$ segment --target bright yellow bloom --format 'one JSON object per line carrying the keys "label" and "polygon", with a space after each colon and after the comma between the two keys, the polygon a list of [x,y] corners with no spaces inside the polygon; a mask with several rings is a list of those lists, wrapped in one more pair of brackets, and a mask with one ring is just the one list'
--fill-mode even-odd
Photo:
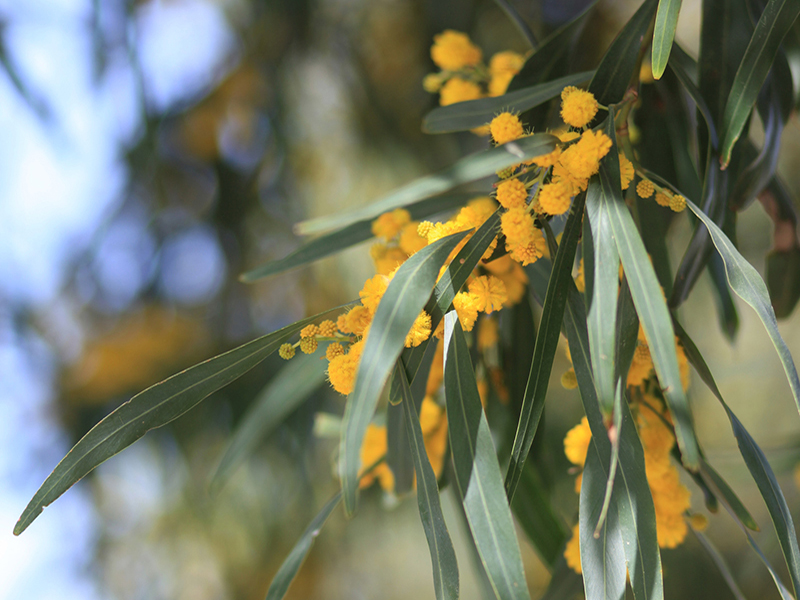
{"label": "bright yellow bloom", "polygon": [[443,70],[454,71],[480,63],[482,56],[482,50],[472,43],[468,35],[464,33],[449,29],[434,36],[434,43],[431,49],[431,57],[434,63]]}
{"label": "bright yellow bloom", "polygon": [[478,315],[478,308],[480,300],[474,294],[466,292],[459,292],[454,298],[453,305],[457,312],[461,326],[464,331],[471,331],[473,328]]}
{"label": "bright yellow bloom", "polygon": [[546,246],[542,233],[535,229],[532,241],[512,246],[509,251],[512,258],[524,266],[535,262],[542,257]]}
{"label": "bright yellow bloom", "polygon": [[619,160],[621,180],[621,189],[625,190],[628,188],[634,177],[635,173],[634,167],[632,163],[625,154],[621,153],[619,155]]}
{"label": "bright yellow bloom", "polygon": [[581,128],[588,124],[594,117],[598,110],[598,104],[593,94],[587,91],[576,88],[572,86],[568,86],[563,90],[561,95],[562,101],[561,115],[564,122],[573,127],[577,128]]}
{"label": "bright yellow bloom", "polygon": [[656,192],[654,200],[661,206],[666,207],[670,207],[670,197],[667,193],[661,192]]}
{"label": "bright yellow bloom", "polygon": [[564,444],[565,454],[569,461],[576,465],[583,467],[585,462],[592,436],[588,423],[588,419],[584,416],[579,424],[568,431],[564,439]]}
{"label": "bright yellow bloom", "polygon": [[498,185],[496,194],[498,202],[506,209],[525,206],[528,193],[525,184],[517,178],[505,180]]}
{"label": "bright yellow bloom", "polygon": [[295,354],[295,350],[294,346],[290,343],[285,343],[280,346],[279,351],[279,355],[282,359],[287,360],[293,358]]}
{"label": "bright yellow bloom", "polygon": [[335,323],[331,320],[323,320],[319,325],[319,335],[323,337],[332,337],[336,335],[337,328]]}
{"label": "bright yellow bloom", "polygon": [[410,213],[405,209],[399,208],[382,214],[371,223],[371,232],[377,237],[387,240],[394,238],[400,231],[404,225],[410,222]]}
{"label": "bright yellow bloom", "polygon": [[407,260],[408,256],[401,248],[393,247],[389,247],[383,244],[373,244],[370,249],[370,253],[377,273],[383,275],[387,275],[393,271]]}
{"label": "bright yellow bloom", "polygon": [[554,150],[547,154],[542,155],[532,158],[531,162],[536,165],[543,168],[547,168],[552,166],[556,164],[560,157],[562,151],[560,147],[556,147]]}
{"label": "bright yellow bloom", "polygon": [[314,324],[310,324],[305,327],[301,330],[299,334],[301,338],[309,337],[313,337],[319,333],[319,327]]}
{"label": "bright yellow bloom", "polygon": [[683,211],[686,207],[686,198],[680,195],[675,195],[670,198],[669,205],[670,209],[675,212],[679,212]]}
{"label": "bright yellow bloom", "polygon": [[640,386],[649,378],[654,369],[653,362],[650,353],[648,344],[640,342],[636,347],[631,365],[627,378],[627,386]]}
{"label": "bright yellow bloom", "polygon": [[576,573],[581,574],[580,543],[579,526],[577,523],[572,530],[572,535],[565,548],[564,555],[567,565],[575,571]]}
{"label": "bright yellow bloom", "polygon": [[441,73],[428,73],[423,79],[422,86],[425,91],[431,93],[435,93],[439,91],[443,83],[443,77]]}
{"label": "bright yellow bloom", "polygon": [[420,411],[420,423],[426,450],[432,468],[437,478],[441,475],[444,464],[444,459],[447,443],[447,419],[444,409],[435,402],[430,396],[425,396]]}
{"label": "bright yellow bloom", "polygon": [[460,102],[481,98],[483,94],[479,85],[471,81],[458,77],[452,77],[442,87],[440,91],[440,105],[445,106]]}
{"label": "bright yellow bloom", "polygon": [[405,225],[400,233],[399,242],[399,246],[402,251],[409,256],[410,256],[422,249],[427,245],[427,238],[419,235],[418,230],[418,225],[416,222],[412,222]]}
{"label": "bright yellow bloom", "polygon": [[524,133],[523,127],[519,117],[508,112],[503,112],[493,118],[490,124],[491,135],[496,144],[504,144],[522,137]]}
{"label": "bright yellow bloom", "polygon": [[362,335],[367,326],[371,323],[372,318],[372,314],[370,310],[364,306],[356,306],[347,313],[345,319],[345,329],[341,330],[346,333],[352,333],[356,335]]}
{"label": "bright yellow bloom", "polygon": [[522,67],[525,61],[524,56],[512,51],[506,51],[494,54],[489,63],[489,70],[491,78],[488,87],[490,96],[498,96],[505,93],[510,82]]}
{"label": "bright yellow bloom", "polygon": [[532,216],[528,211],[526,207],[518,207],[510,209],[501,216],[501,229],[507,240],[507,246],[512,245],[516,246],[531,241],[534,229],[534,220]]}
{"label": "bright yellow bloom", "polygon": [[373,313],[376,311],[377,307],[389,284],[389,279],[386,275],[378,274],[366,281],[363,287],[359,292],[359,296],[363,305]]}
{"label": "bright yellow bloom", "polygon": [[652,196],[655,190],[653,183],[646,179],[642,179],[637,185],[636,189],[637,193],[640,197],[644,199],[648,198]]}
{"label": "bright yellow bloom", "polygon": [[585,278],[584,265],[583,258],[581,258],[578,265],[577,274],[574,279],[577,288],[579,292],[583,293],[585,290]]}
{"label": "bright yellow bloom", "polygon": [[676,336],[676,352],[678,361],[681,380],[684,391],[688,389],[690,382],[690,375],[691,369],[683,347],[678,342]]}
{"label": "bright yellow bloom", "polygon": [[478,310],[489,314],[495,310],[500,310],[507,299],[507,293],[505,285],[503,281],[493,276],[481,276],[472,280],[468,286],[469,292],[473,294],[477,297],[477,304]]}
{"label": "bright yellow bloom", "polygon": [[538,195],[538,202],[543,212],[552,215],[560,215],[566,212],[569,208],[571,201],[571,190],[567,184],[560,180],[557,180],[543,185]]}
{"label": "bright yellow bloom", "polygon": [[[361,468],[361,474],[376,462],[386,455],[388,444],[386,427],[369,424],[360,450]],[[359,488],[368,488],[377,478],[382,489],[391,492],[394,488],[394,475],[385,460],[373,469],[370,473],[362,477],[359,484]]]}
{"label": "bright yellow bloom", "polygon": [[[584,190],[587,182],[590,177],[598,172],[600,160],[607,154],[612,145],[611,139],[602,132],[594,132],[588,129],[582,135],[580,140],[562,152],[559,162],[568,172],[570,176],[579,182],[579,189]],[[554,169],[554,176],[562,175]]]}
{"label": "bright yellow bloom", "polygon": [[339,343],[334,342],[329,344],[326,350],[326,358],[330,361],[339,356],[344,355],[344,350],[343,346]]}
{"label": "bright yellow bloom", "polygon": [[496,318],[492,317],[488,317],[481,320],[478,327],[477,344],[479,350],[484,351],[495,346],[498,341],[498,324]]}
{"label": "bright yellow bloom", "polygon": [[422,311],[418,316],[407,335],[404,344],[406,348],[416,347],[429,338],[431,333],[431,318],[429,314],[424,311]]}
{"label": "bright yellow bloom", "polygon": [[351,346],[348,353],[337,356],[330,360],[328,367],[328,379],[334,389],[341,394],[348,395],[352,392],[363,347],[363,341],[359,341]]}
{"label": "bright yellow bloom", "polygon": [[300,341],[299,347],[301,351],[305,354],[313,354],[317,350],[318,346],[318,340],[314,337],[303,337]]}

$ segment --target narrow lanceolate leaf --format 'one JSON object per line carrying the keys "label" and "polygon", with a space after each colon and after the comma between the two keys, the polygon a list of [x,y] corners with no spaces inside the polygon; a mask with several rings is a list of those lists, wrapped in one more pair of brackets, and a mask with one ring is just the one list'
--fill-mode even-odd
{"label": "narrow lanceolate leaf", "polygon": [[577,244],[580,233],[585,197],[580,193],[576,198],[558,250],[546,294],[542,316],[528,378],[508,469],[505,480],[506,492],[510,502],[512,500],[541,418],[554,357],[560,335],[567,296],[567,283],[572,280],[572,272]]}
{"label": "narrow lanceolate leaf", "polygon": [[[706,363],[694,343],[685,331],[681,330],[680,335],[688,359],[703,380],[722,405],[728,416],[741,454],[758,488],[771,516],[796,594],[800,589],[800,550],[791,513],[773,471],[761,449],[743,425],[725,402]],[[781,589],[782,585],[767,561],[763,559],[770,570],[781,594],[786,597]],[[752,545],[755,545],[749,533],[745,531]]]}
{"label": "narrow lanceolate leaf", "polygon": [[[592,253],[591,263],[584,258],[584,265],[592,264],[593,270],[592,277],[588,279],[593,283],[586,288],[586,296],[588,319],[587,323],[589,336],[592,366],[598,390],[601,406],[605,414],[610,414],[614,403],[615,383],[616,316],[619,275],[619,255],[614,238],[609,212],[601,209],[603,203],[621,200],[621,191],[619,185],[619,178],[609,180],[610,189],[606,189],[599,178],[594,178],[589,184],[586,202],[587,221],[584,228],[590,233],[590,240],[585,240],[584,247],[591,245]],[[609,155],[609,172],[619,171],[618,160],[614,152]],[[610,192],[612,197],[603,199],[603,195]]]}
{"label": "narrow lanceolate leaf", "polygon": [[652,54],[652,71],[654,79],[660,79],[664,72],[669,61],[681,6],[681,0],[659,0],[658,10],[657,10],[653,35]]}
{"label": "narrow lanceolate leaf", "polygon": [[634,14],[615,39],[601,61],[589,86],[589,91],[593,93],[600,104],[607,105],[616,103],[622,100],[627,90],[637,64],[639,54],[644,37],[649,29],[656,7],[657,0],[646,0]]}
{"label": "narrow lanceolate leaf", "polygon": [[724,167],[729,163],[733,146],[739,138],[762,86],[783,40],[800,12],[800,3],[795,0],[769,0],[757,24],[735,76],[725,107],[721,127],[722,132],[721,161]]}
{"label": "narrow lanceolate leaf", "polygon": [[[282,259],[271,261],[240,276],[241,281],[248,283],[296,268],[337,253],[345,249],[365,241],[373,237],[371,229],[372,219],[366,219],[351,224],[341,229],[318,237],[306,243]],[[417,220],[464,205],[469,199],[482,194],[476,192],[472,194],[466,193],[453,193],[426,199],[406,206],[413,220]]]}
{"label": "narrow lanceolate leaf", "polygon": [[211,480],[210,487],[212,491],[218,491],[240,464],[255,450],[259,443],[269,436],[281,422],[299,406],[321,385],[325,378],[325,364],[318,355],[303,355],[293,358],[269,383],[262,391],[242,418]]}
{"label": "narrow lanceolate leaf", "polygon": [[44,482],[23,512],[14,529],[15,536],[21,534],[45,507],[100,464],[140,439],[149,430],[163,426],[187,412],[212,393],[233,381],[269,356],[282,344],[308,324],[330,311],[325,312],[295,323],[189,368],[141,392],[120,406],[96,425],[70,450]]}
{"label": "narrow lanceolate leaf", "polygon": [[759,531],[758,524],[730,486],[714,468],[703,459],[701,459],[700,474],[706,482],[713,490],[718,498],[720,498],[726,503],[727,507],[744,526],[754,531]]}
{"label": "narrow lanceolate leaf", "polygon": [[426,116],[423,122],[423,130],[428,133],[445,133],[468,130],[488,124],[498,114],[505,111],[516,113],[521,113],[559,96],[564,87],[584,84],[590,80],[594,72],[588,71],[569,75],[544,83],[525,88],[498,96],[467,101],[433,109]]}
{"label": "narrow lanceolate leaf", "polygon": [[386,291],[375,313],[370,330],[365,342],[354,388],[347,400],[340,446],[339,469],[342,485],[345,509],[348,515],[352,515],[356,507],[360,461],[360,451],[366,430],[372,418],[381,392],[404,346],[405,338],[424,306],[431,293],[441,267],[450,253],[467,232],[461,232],[446,237],[422,249],[411,257],[399,268]]}
{"label": "narrow lanceolate leaf", "polygon": [[311,522],[279,569],[268,589],[266,600],[282,600],[286,594],[290,585],[293,581],[319,533],[330,515],[339,503],[343,494],[339,492],[327,502],[315,518]]}
{"label": "narrow lanceolate leaf", "polygon": [[417,477],[417,496],[420,515],[431,555],[435,592],[437,600],[459,598],[459,582],[458,567],[455,553],[442,511],[437,480],[427,455],[420,423],[404,368],[398,363],[395,373],[400,382],[403,393],[402,409],[406,418],[406,430]]}
{"label": "narrow lanceolate leaf", "polygon": [[419,178],[382,198],[362,208],[325,217],[308,220],[297,224],[295,229],[298,234],[303,235],[321,232],[348,225],[357,221],[372,219],[387,211],[404,206],[416,201],[446,192],[456,187],[494,174],[498,171],[528,159],[551,152],[559,139],[549,134],[535,134],[506,144],[464,157],[448,168],[435,174]]}
{"label": "narrow lanceolate leaf", "polygon": [[787,346],[778,330],[776,317],[770,301],[766,285],[754,267],[747,262],[717,225],[693,203],[687,199],[687,205],[692,211],[708,228],[713,243],[723,260],[728,281],[735,293],[754,309],[762,321],[783,365],[795,401],[800,411],[800,381],[795,364]]}
{"label": "narrow lanceolate leaf", "polygon": [[456,314],[453,310],[445,316],[445,392],[447,403],[448,427],[456,484],[478,552],[496,597],[501,600],[530,599],[511,513],[503,488],[503,483],[494,443],[481,404],[468,347]]}
{"label": "narrow lanceolate leaf", "polygon": [[[619,169],[616,165],[616,148],[612,149],[601,163],[600,178],[604,192],[601,196],[600,210],[607,213],[634,303],[648,341],[656,372],[675,424],[676,436],[684,463],[690,469],[695,471],[699,463],[699,452],[686,397],[682,387],[671,318],[654,270],[630,212],[621,197],[615,195],[617,187],[611,183],[619,180]],[[606,134],[614,140],[613,115],[612,109]]]}

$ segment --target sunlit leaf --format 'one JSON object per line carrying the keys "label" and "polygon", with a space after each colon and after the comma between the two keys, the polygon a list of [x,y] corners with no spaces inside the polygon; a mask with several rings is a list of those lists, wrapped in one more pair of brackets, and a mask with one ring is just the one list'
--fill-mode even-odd
{"label": "sunlit leaf", "polygon": [[454,310],[445,316],[445,394],[447,403],[448,429],[457,489],[462,500],[472,535],[495,594],[500,600],[530,599],[510,508],[505,495],[501,473],[492,437],[481,404],[473,367],[466,342],[456,314]]}
{"label": "sunlit leaf", "polygon": [[410,447],[418,482],[417,495],[420,515],[430,551],[433,569],[434,587],[437,600],[454,599],[459,598],[459,580],[456,556],[442,512],[437,480],[427,454],[420,422],[404,369],[399,363],[395,370],[403,391],[403,399],[401,403],[406,419],[407,440]]}
{"label": "sunlit leaf", "polygon": [[23,532],[43,509],[96,467],[138,440],[149,430],[163,426],[190,410],[212,393],[233,381],[266,358],[305,326],[331,311],[325,312],[302,320],[196,365],[150,387],[127,401],[98,423],[71,449],[41,486],[23,512],[14,529],[15,536]]}
{"label": "sunlit leaf", "polygon": [[430,295],[438,276],[440,268],[450,253],[467,232],[461,232],[446,237],[424,248],[409,258],[397,271],[375,312],[369,333],[366,338],[353,392],[348,397],[344,415],[344,426],[340,442],[339,471],[342,484],[345,510],[349,516],[355,512],[358,488],[358,473],[360,465],[360,451],[365,433],[375,411],[379,396],[404,346],[405,338]]}
{"label": "sunlit leaf", "polygon": [[439,173],[419,178],[376,201],[362,208],[329,216],[308,220],[297,224],[295,229],[298,234],[305,235],[321,232],[345,226],[357,221],[372,219],[383,213],[438,194],[442,194],[456,187],[494,174],[498,171],[523,161],[552,151],[558,139],[550,134],[535,134],[463,158]]}
{"label": "sunlit leaf", "polygon": [[653,77],[657,80],[661,78],[667,66],[671,52],[681,6],[681,0],[659,0],[655,21],[651,56]]}

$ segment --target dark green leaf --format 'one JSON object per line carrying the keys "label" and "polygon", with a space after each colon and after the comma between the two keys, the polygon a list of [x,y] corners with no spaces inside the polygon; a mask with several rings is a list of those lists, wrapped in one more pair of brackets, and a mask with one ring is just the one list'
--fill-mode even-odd
{"label": "dark green leaf", "polygon": [[530,599],[511,513],[503,488],[503,482],[492,437],[481,404],[469,351],[456,314],[453,310],[445,316],[445,392],[447,403],[448,429],[456,483],[476,546],[496,596],[502,600],[522,598]]}
{"label": "dark green leaf", "polygon": [[457,599],[459,595],[459,580],[456,556],[442,512],[437,480],[427,455],[420,423],[403,366],[398,362],[394,375],[399,379],[403,394],[402,409],[405,415],[407,438],[410,447],[418,482],[417,497],[421,519],[428,543],[432,562],[435,592],[437,600]]}
{"label": "dark green leaf", "polygon": [[[365,241],[373,237],[371,227],[373,219],[366,219],[349,225],[341,229],[318,237],[306,243],[284,258],[269,262],[240,276],[241,281],[248,283],[298,267],[337,253],[345,249]],[[425,199],[406,206],[413,220],[417,220],[464,205],[469,199],[482,194],[477,192],[472,194],[466,193],[455,193]]]}
{"label": "dark green leaf", "polygon": [[331,498],[312,521],[283,563],[274,578],[267,592],[266,600],[282,600],[310,550],[315,539],[319,534],[327,519],[339,503],[343,494],[339,492]]}
{"label": "dark green leaf", "polygon": [[523,112],[559,96],[564,87],[572,85],[580,85],[590,80],[594,72],[588,71],[570,75],[551,81],[504,94],[500,96],[472,100],[435,108],[427,114],[423,122],[423,130],[428,133],[445,133],[468,130],[488,124],[498,114],[505,111],[516,113]]}
{"label": "dark green leaf", "polygon": [[149,430],[163,426],[190,410],[209,395],[233,381],[269,356],[282,344],[308,324],[331,311],[326,312],[302,320],[196,365],[144,390],[120,406],[97,424],[70,450],[44,482],[23,512],[14,529],[15,536],[21,534],[43,509],[96,467],[138,440]]}
{"label": "dark green leaf", "polygon": [[603,105],[608,105],[616,103],[622,100],[627,90],[637,64],[643,40],[650,27],[657,4],[656,0],[646,0],[640,7],[617,36],[602,59],[589,86],[589,91],[594,94],[598,102]]}
{"label": "dark green leaf", "polygon": [[718,136],[715,123],[710,110],[700,91],[689,74],[690,70],[696,70],[697,66],[695,62],[677,43],[674,47],[672,61],[670,64],[670,68],[694,102],[698,110],[703,117],[709,132],[710,141],[712,148],[716,150],[718,146]]}
{"label": "dark green leaf", "polygon": [[800,379],[790,352],[779,332],[774,311],[771,305],[766,286],[758,273],[737,250],[725,234],[691,201],[687,199],[687,205],[707,227],[714,245],[725,263],[725,268],[728,281],[735,293],[755,310],[765,327],[780,358],[796,403],[800,411]]}
{"label": "dark green leaf", "polygon": [[721,125],[722,135],[721,160],[724,167],[730,162],[732,149],[742,132],[761,88],[783,40],[800,12],[800,4],[795,0],[769,0],[757,24],[735,76],[725,108]]}
{"label": "dark green leaf", "polygon": [[710,258],[707,267],[715,293],[718,305],[718,312],[721,330],[729,340],[733,341],[736,337],[739,327],[739,320],[738,313],[725,272],[724,264],[718,254],[714,253]]}
{"label": "dark green leaf", "polygon": [[[686,397],[682,387],[671,319],[662,292],[638,230],[628,209],[621,197],[615,195],[616,183],[619,179],[616,149],[612,149],[600,165],[600,176],[604,192],[600,198],[600,210],[607,212],[626,277],[628,281],[634,303],[647,339],[657,375],[675,423],[676,436],[685,466],[692,470],[698,467],[699,453]],[[612,109],[606,133],[615,141]]]}
{"label": "dark green leaf", "polygon": [[[797,536],[790,510],[772,469],[763,452],[723,399],[708,367],[695,345],[686,332],[681,329],[680,336],[688,359],[703,380],[722,405],[727,414],[740,451],[770,513],[795,591],[800,590],[800,549],[798,545]],[[782,589],[782,585],[773,570],[762,556],[772,575],[781,594],[786,597]],[[749,533],[746,533],[751,544],[760,553]]]}
{"label": "dark green leaf", "polygon": [[366,338],[353,392],[348,397],[344,415],[343,428],[340,445],[339,469],[343,492],[345,509],[348,515],[352,515],[356,507],[360,461],[360,451],[366,430],[372,418],[381,392],[404,346],[405,337],[423,308],[437,279],[441,267],[450,253],[468,232],[461,232],[446,237],[424,248],[409,258],[397,271],[375,312],[369,334]]}
{"label": "dark green leaf", "polygon": [[[602,410],[607,414],[611,413],[615,392],[616,309],[619,284],[619,256],[608,211],[601,208],[607,202],[621,201],[620,179],[593,178],[588,187],[586,202],[587,219],[584,228],[590,234],[582,246],[586,252],[591,246],[592,259],[584,258],[584,273],[589,265],[592,269],[591,284],[586,286],[585,299],[587,305],[588,327],[592,367]],[[609,152],[609,167],[610,172],[619,172],[619,163],[615,152]]]}
{"label": "dark green leaf", "polygon": [[[400,496],[407,494],[413,489],[414,481],[414,464],[410,446],[408,442],[407,421],[401,401],[399,404],[389,403],[386,414],[386,429],[387,439],[386,462],[394,476],[394,493]],[[392,380],[392,385],[396,384],[393,379],[398,375],[396,368]]]}
{"label": "dark green leaf", "polygon": [[560,335],[567,295],[566,280],[572,281],[572,272],[577,244],[580,233],[585,197],[580,193],[575,199],[555,261],[547,292],[541,321],[537,337],[513,447],[505,482],[506,490],[510,502],[513,498],[526,459],[529,452],[541,417],[555,353]]}
{"label": "dark green leaf", "polygon": [[325,378],[326,363],[318,356],[301,354],[292,359],[269,383],[262,391],[242,418],[211,480],[210,487],[212,493],[218,491],[244,459],[248,457],[263,440],[268,437],[281,422],[299,406],[321,385]]}
{"label": "dark green leaf", "polygon": [[777,318],[788,318],[800,299],[800,248],[794,247],[784,251],[773,250],[766,256],[766,268],[767,284],[770,291],[770,296]]}
{"label": "dark green leaf", "polygon": [[660,79],[667,66],[672,48],[681,6],[681,0],[659,0],[658,10],[657,10],[653,35],[652,54],[652,71],[654,79]]}
{"label": "dark green leaf", "polygon": [[722,498],[732,512],[741,522],[746,527],[754,531],[759,531],[759,528],[755,520],[733,490],[711,465],[704,460],[701,460],[700,473],[703,478],[712,488],[715,492],[717,496]]}
{"label": "dark green leaf", "polygon": [[462,158],[450,167],[436,174],[419,178],[376,201],[362,208],[325,217],[308,220],[297,224],[295,228],[298,234],[305,235],[345,226],[357,221],[372,219],[387,211],[410,204],[416,201],[449,191],[455,187],[494,174],[498,171],[523,161],[552,151],[558,139],[550,134],[535,134]]}

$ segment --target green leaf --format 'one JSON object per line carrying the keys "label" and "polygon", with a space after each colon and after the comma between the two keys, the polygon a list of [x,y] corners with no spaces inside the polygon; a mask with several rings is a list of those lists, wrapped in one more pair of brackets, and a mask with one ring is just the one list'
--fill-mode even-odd
{"label": "green leaf", "polygon": [[687,205],[708,229],[713,243],[723,260],[728,281],[735,293],[754,309],[764,325],[781,361],[796,403],[800,411],[800,379],[790,352],[779,332],[776,317],[770,301],[766,286],[758,273],[737,250],[725,234],[691,201],[687,199]]}
{"label": "green leaf", "polygon": [[233,381],[266,358],[303,327],[336,308],[302,320],[196,365],[142,391],[120,406],[94,426],[65,456],[41,486],[23,512],[14,529],[15,536],[21,534],[44,509],[74,484],[100,464],[140,439],[149,430],[163,426],[190,410],[209,395]]}
{"label": "green leaf", "polygon": [[718,497],[721,497],[727,505],[728,509],[732,511],[744,526],[754,531],[759,531],[759,528],[755,520],[733,490],[712,466],[701,458],[700,473],[703,478],[712,488]]}
{"label": "green leaf", "polygon": [[681,6],[681,0],[659,0],[658,9],[656,15],[651,56],[653,77],[657,80],[661,78],[667,66],[672,48]]}
{"label": "green leaf", "polygon": [[462,500],[474,541],[496,597],[501,600],[530,599],[510,508],[503,489],[503,482],[493,441],[481,404],[468,347],[455,311],[445,315],[445,392],[447,403],[448,429],[457,489]]}
{"label": "green leaf", "polygon": [[[609,211],[601,209],[606,202],[621,201],[620,178],[604,178],[593,178],[588,187],[586,202],[587,219],[584,224],[584,251],[593,250],[591,259],[584,258],[584,268],[591,264],[593,273],[586,280],[585,300],[587,304],[589,338],[592,366],[603,413],[610,414],[614,403],[615,392],[616,336],[616,314],[619,283],[619,254],[614,240]],[[615,152],[610,152],[608,170],[612,172],[619,172],[619,163]]]}
{"label": "green leaf", "polygon": [[423,308],[437,279],[440,268],[456,245],[466,236],[467,232],[458,232],[427,246],[412,256],[398,269],[375,312],[369,334],[366,338],[354,388],[347,400],[340,446],[339,467],[346,513],[351,516],[355,511],[358,491],[358,473],[360,466],[360,451],[366,430],[372,418],[381,392],[404,346],[405,337]]}
{"label": "green leaf", "polygon": [[554,149],[558,139],[550,134],[535,134],[462,158],[453,165],[436,174],[419,178],[376,201],[362,208],[325,217],[308,220],[297,224],[295,228],[298,234],[305,235],[345,226],[357,221],[372,219],[383,213],[425,198],[444,193],[457,186],[471,182],[496,173],[497,171],[519,163],[524,160],[548,153]]}
{"label": "green leaf", "polygon": [[[695,368],[700,376],[722,405],[727,414],[740,451],[768,509],[785,559],[795,592],[800,591],[800,549],[798,545],[797,536],[790,510],[772,469],[763,452],[746,429],[723,399],[708,367],[696,346],[685,331],[681,330],[681,341],[689,361]],[[772,575],[781,594],[786,597],[782,589],[782,585],[766,559],[762,556]],[[749,533],[745,532],[754,547],[760,554]]]}
{"label": "green leaf", "polygon": [[[600,167],[600,178],[604,192],[600,197],[600,210],[607,213],[634,303],[647,339],[657,375],[674,421],[677,439],[684,463],[691,470],[695,470],[699,463],[699,451],[693,428],[688,404],[681,382],[671,318],[659,284],[638,230],[628,209],[621,197],[615,195],[616,186],[611,183],[619,180],[616,145],[603,160]],[[606,133],[615,142],[612,109]]]}
{"label": "green leaf", "polygon": [[[373,219],[366,219],[351,224],[339,230],[319,236],[303,245],[282,259],[271,261],[241,275],[240,280],[246,283],[251,283],[260,279],[296,268],[337,253],[343,250],[372,238],[371,226]],[[406,206],[410,213],[412,220],[417,220],[464,205],[470,199],[482,194],[476,193],[454,193],[425,199]]]}
{"label": "green leaf", "polygon": [[413,459],[418,484],[417,494],[420,516],[428,543],[432,562],[435,592],[437,600],[454,599],[459,598],[459,577],[456,556],[442,512],[437,480],[427,455],[420,423],[404,368],[398,363],[395,370],[403,391],[402,409],[405,415],[407,437]]}
{"label": "green leaf", "polygon": [[721,127],[722,132],[721,161],[724,167],[728,165],[734,145],[741,135],[757,97],[783,40],[800,12],[800,4],[795,0],[769,0],[757,24],[735,76],[723,115]]}
{"label": "green leaf", "polygon": [[690,70],[696,70],[697,66],[693,58],[686,53],[678,44],[675,44],[673,51],[673,59],[669,66],[681,84],[692,99],[705,122],[709,132],[710,142],[713,149],[716,150],[719,142],[715,123],[710,110],[698,87],[696,86],[689,73]]}
{"label": "green leaf", "polygon": [[500,96],[472,100],[435,108],[426,115],[423,122],[423,130],[427,133],[445,133],[468,130],[489,124],[496,115],[503,112],[521,113],[559,96],[564,87],[583,84],[591,79],[593,70],[569,75],[557,79],[504,94]]}
{"label": "green leaf", "polygon": [[601,61],[589,86],[589,91],[594,94],[598,102],[603,105],[614,104],[622,100],[627,90],[637,64],[643,40],[649,29],[656,7],[656,0],[645,0],[614,40]]}
{"label": "green leaf", "polygon": [[343,493],[339,492],[326,503],[317,516],[313,519],[279,569],[268,589],[266,600],[282,600],[304,561],[316,538],[330,515],[339,503]]}
{"label": "green leaf", "polygon": [[712,559],[736,600],[746,600],[734,578],[723,556],[708,538],[703,533],[691,528],[691,530]]}
{"label": "green leaf", "polygon": [[318,356],[301,354],[293,359],[269,382],[243,416],[212,478],[209,487],[215,494],[225,483],[242,461],[254,451],[260,442],[267,438],[284,419],[295,410],[321,385],[325,378],[326,363]]}
{"label": "green leaf", "polygon": [[566,281],[572,281],[572,272],[577,244],[580,233],[585,197],[580,193],[574,200],[569,219],[562,238],[548,286],[541,320],[533,355],[512,451],[505,481],[507,495],[511,503],[542,414],[553,362],[559,339],[567,295]]}
{"label": "green leaf", "polygon": [[[402,496],[412,491],[414,484],[414,464],[408,440],[407,432],[408,426],[402,402],[398,404],[389,403],[386,412],[386,431],[387,439],[386,462],[394,476],[394,494]],[[392,386],[397,371],[395,368],[392,378]]]}

